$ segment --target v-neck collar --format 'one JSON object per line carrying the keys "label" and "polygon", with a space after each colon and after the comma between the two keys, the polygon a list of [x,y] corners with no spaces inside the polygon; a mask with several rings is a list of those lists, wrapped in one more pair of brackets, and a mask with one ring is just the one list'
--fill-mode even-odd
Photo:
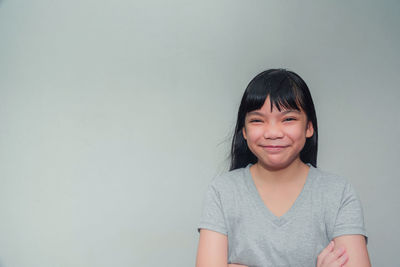
{"label": "v-neck collar", "polygon": [[315,169],[311,164],[306,164],[309,166],[309,170],[306,179],[305,183],[300,193],[293,204],[288,211],[279,217],[272,213],[270,209],[266,206],[259,193],[257,189],[251,174],[250,169],[251,163],[244,168],[244,175],[245,181],[249,190],[250,190],[251,196],[257,207],[265,216],[269,220],[278,227],[282,226],[288,222],[296,215],[298,208],[303,202],[310,188]]}

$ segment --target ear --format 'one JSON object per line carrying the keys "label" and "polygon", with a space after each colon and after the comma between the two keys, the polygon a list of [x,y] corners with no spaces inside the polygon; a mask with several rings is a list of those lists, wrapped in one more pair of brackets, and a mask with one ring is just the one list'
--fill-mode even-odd
{"label": "ear", "polygon": [[247,140],[246,131],[244,126],[242,129],[242,133],[245,140]]}
{"label": "ear", "polygon": [[306,138],[309,138],[313,136],[314,132],[314,130],[313,125],[311,121],[308,121],[307,124],[306,134]]}

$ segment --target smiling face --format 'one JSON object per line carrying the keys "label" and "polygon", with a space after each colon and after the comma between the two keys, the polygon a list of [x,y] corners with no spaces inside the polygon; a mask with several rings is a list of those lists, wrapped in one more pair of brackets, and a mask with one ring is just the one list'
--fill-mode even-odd
{"label": "smiling face", "polygon": [[300,160],[300,153],[304,146],[306,139],[314,134],[312,123],[308,121],[305,112],[293,109],[288,110],[282,109],[280,111],[274,106],[271,111],[271,103],[268,96],[266,100],[261,108],[247,113],[243,130],[243,135],[251,152],[257,157],[258,163],[268,169],[274,170],[286,168],[296,161]]}

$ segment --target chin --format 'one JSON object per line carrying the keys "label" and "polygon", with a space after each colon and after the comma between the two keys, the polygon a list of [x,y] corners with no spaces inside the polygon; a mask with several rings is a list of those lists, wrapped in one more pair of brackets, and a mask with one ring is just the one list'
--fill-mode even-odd
{"label": "chin", "polygon": [[267,162],[269,163],[264,162],[260,162],[261,165],[267,169],[272,170],[278,170],[283,169],[289,166],[292,163],[282,162]]}
{"label": "chin", "polygon": [[292,159],[294,160],[275,160],[263,161],[259,161],[262,166],[270,170],[277,170],[284,169],[296,162],[296,159]]}

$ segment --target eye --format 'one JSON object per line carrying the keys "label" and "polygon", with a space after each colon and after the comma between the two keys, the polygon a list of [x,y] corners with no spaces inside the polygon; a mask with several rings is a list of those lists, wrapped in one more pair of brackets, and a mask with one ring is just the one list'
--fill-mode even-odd
{"label": "eye", "polygon": [[249,122],[252,123],[258,123],[263,121],[259,119],[258,119],[250,119]]}
{"label": "eye", "polygon": [[288,118],[284,118],[283,122],[284,120],[284,122],[289,121],[295,121],[298,119],[294,117],[286,117]]}

